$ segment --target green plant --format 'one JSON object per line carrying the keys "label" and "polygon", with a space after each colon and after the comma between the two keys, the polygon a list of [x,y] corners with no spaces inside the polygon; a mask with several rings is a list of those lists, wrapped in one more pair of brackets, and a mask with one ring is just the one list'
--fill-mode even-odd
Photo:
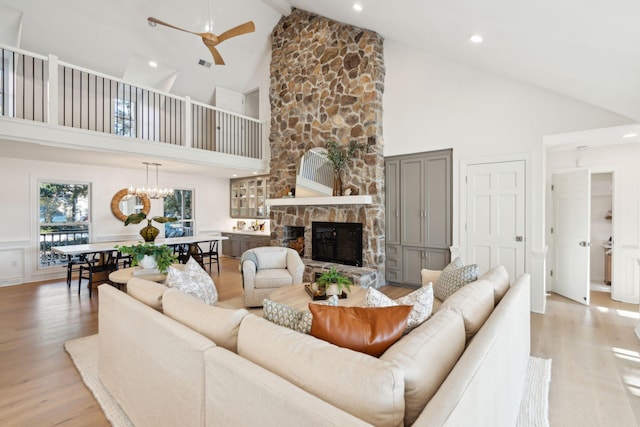
{"label": "green plant", "polygon": [[356,150],[361,149],[366,149],[368,153],[368,145],[364,144],[359,144],[354,141],[351,141],[348,146],[344,147],[339,145],[336,141],[330,141],[326,142],[327,157],[331,163],[334,170],[338,175],[341,170],[346,168],[350,160],[354,157]]}
{"label": "green plant", "polygon": [[177,256],[172,249],[166,245],[156,245],[152,243],[140,243],[142,244],[127,246],[116,246],[117,250],[124,254],[132,255],[132,266],[138,265],[145,255],[153,256],[155,259],[159,269],[161,272],[165,272],[171,264],[177,262]]}
{"label": "green plant", "polygon": [[335,267],[331,267],[330,270],[326,271],[321,275],[317,278],[316,282],[321,288],[326,289],[330,285],[335,283],[338,289],[338,293],[342,292],[343,287],[350,292],[350,287],[352,283],[350,279],[339,271],[337,271]]}
{"label": "green plant", "polygon": [[141,212],[139,213],[130,214],[125,221],[124,225],[126,226],[130,224],[138,224],[146,218],[149,222],[149,226],[151,221],[155,221],[162,224],[162,223],[173,222],[177,221],[177,218],[173,217],[156,216],[151,218],[152,219],[147,219],[146,214]]}

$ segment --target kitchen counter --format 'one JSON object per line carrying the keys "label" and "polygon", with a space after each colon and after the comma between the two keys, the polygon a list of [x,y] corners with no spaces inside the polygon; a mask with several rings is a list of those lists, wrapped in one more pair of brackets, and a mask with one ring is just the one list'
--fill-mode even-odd
{"label": "kitchen counter", "polygon": [[237,231],[225,231],[222,233],[233,234],[241,234],[245,235],[262,236],[266,236],[270,237],[270,232],[268,231],[259,231],[243,230],[239,230]]}
{"label": "kitchen counter", "polygon": [[262,246],[270,246],[271,242],[271,237],[270,232],[259,231],[239,230],[241,231],[221,232],[222,236],[229,238],[222,246],[222,254],[231,257],[240,258],[246,250]]}

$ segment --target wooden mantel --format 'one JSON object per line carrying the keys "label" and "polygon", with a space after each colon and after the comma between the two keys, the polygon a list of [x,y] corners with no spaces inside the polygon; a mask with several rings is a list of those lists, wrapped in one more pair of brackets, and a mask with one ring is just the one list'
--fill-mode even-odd
{"label": "wooden mantel", "polygon": [[266,201],[267,205],[272,206],[286,206],[327,205],[368,205],[372,204],[372,195],[358,195],[356,196],[346,196],[324,197],[301,197],[297,198],[293,197],[274,199],[270,199]]}

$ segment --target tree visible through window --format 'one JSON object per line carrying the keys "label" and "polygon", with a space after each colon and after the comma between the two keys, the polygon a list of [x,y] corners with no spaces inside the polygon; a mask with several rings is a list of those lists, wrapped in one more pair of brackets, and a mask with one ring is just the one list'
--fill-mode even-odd
{"label": "tree visible through window", "polygon": [[50,251],[52,247],[89,243],[89,222],[90,216],[89,205],[89,184],[77,184],[46,182],[41,182],[39,188],[39,267],[62,265],[67,259]]}
{"label": "tree visible through window", "polygon": [[115,99],[114,118],[114,134],[130,137],[136,137],[135,107],[135,102],[133,101],[121,99]]}
{"label": "tree visible through window", "polygon": [[174,195],[165,197],[164,200],[164,216],[179,218],[177,222],[165,223],[165,237],[169,237],[192,236],[194,231],[193,204],[193,190],[182,190],[174,189]]}

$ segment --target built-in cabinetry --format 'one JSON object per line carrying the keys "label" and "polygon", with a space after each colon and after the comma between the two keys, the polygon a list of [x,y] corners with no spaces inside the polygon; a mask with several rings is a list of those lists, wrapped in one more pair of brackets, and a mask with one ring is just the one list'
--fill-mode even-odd
{"label": "built-in cabinetry", "polygon": [[386,214],[386,280],[390,282],[417,285],[421,284],[420,269],[441,269],[449,263],[452,237],[451,225],[452,203],[452,153],[450,149],[431,152],[389,157],[385,158]]}
{"label": "built-in cabinetry", "polygon": [[270,246],[270,235],[260,235],[244,233],[237,233],[223,232],[222,235],[229,238],[223,241],[222,250],[223,255],[236,258],[240,258],[243,252],[249,249],[262,246]]}
{"label": "built-in cabinetry", "polygon": [[256,219],[269,218],[269,210],[266,202],[268,195],[268,185],[269,175],[246,178],[239,178],[230,180],[230,216],[233,218],[254,218]]}

